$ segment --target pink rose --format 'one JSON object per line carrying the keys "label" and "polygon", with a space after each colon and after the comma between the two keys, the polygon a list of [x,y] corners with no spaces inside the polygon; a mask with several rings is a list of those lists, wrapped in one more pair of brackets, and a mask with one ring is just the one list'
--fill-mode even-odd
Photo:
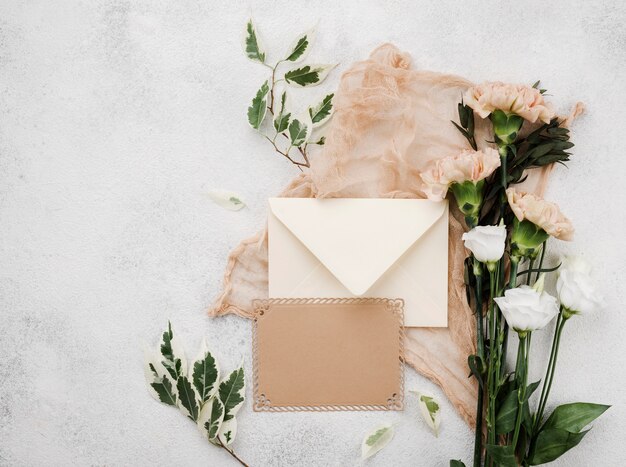
{"label": "pink rose", "polygon": [[421,175],[423,181],[425,185],[424,191],[429,199],[434,200],[440,200],[446,197],[449,186],[453,183],[462,183],[466,181],[478,182],[486,178],[490,175],[500,166],[501,162],[499,154],[495,149],[488,148],[482,151],[463,150],[460,154],[433,161]]}
{"label": "pink rose", "polygon": [[506,84],[501,82],[487,82],[467,89],[463,97],[463,101],[483,118],[488,117],[494,110],[498,109],[508,113],[513,113],[533,123],[538,119],[547,124],[556,115],[550,104],[545,102],[543,96],[538,89],[523,85]]}
{"label": "pink rose", "polygon": [[574,231],[571,221],[561,213],[559,207],[555,204],[544,200],[532,194],[523,192],[518,192],[511,188],[506,190],[509,205],[519,221],[526,219],[542,229],[547,233],[555,238],[563,240],[572,240]]}

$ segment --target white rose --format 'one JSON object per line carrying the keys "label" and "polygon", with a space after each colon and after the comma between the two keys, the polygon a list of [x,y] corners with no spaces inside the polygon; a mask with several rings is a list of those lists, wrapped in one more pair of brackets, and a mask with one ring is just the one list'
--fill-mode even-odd
{"label": "white rose", "polygon": [[602,308],[604,304],[603,298],[597,294],[595,283],[590,275],[591,271],[591,266],[586,260],[579,256],[570,256],[563,259],[559,273],[556,287],[560,302],[567,311],[574,314],[586,314]]}
{"label": "white rose", "polygon": [[515,288],[506,291],[504,297],[498,297],[494,299],[498,305],[510,327],[518,332],[524,332],[537,330],[546,326],[559,312],[559,306],[556,298],[543,291],[544,276],[542,275],[533,288],[525,285]]}
{"label": "white rose", "polygon": [[466,248],[471,251],[478,261],[483,262],[496,262],[502,257],[505,247],[505,242],[507,233],[505,225],[498,225],[496,226],[477,226],[470,231],[463,234],[462,239]]}

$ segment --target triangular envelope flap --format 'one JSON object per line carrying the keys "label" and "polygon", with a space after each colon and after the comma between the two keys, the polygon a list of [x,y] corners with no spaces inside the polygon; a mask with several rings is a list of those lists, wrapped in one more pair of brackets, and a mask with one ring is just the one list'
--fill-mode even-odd
{"label": "triangular envelope flap", "polygon": [[271,198],[269,202],[271,211],[324,265],[351,293],[358,296],[364,294],[405,252],[412,245],[446,212],[447,201],[438,202],[414,199],[339,199]]}

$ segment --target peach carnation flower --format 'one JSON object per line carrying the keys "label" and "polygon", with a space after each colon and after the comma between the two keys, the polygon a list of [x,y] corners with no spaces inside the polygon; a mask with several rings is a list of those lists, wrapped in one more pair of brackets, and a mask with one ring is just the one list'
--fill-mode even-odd
{"label": "peach carnation flower", "polygon": [[517,85],[498,82],[487,82],[470,88],[463,94],[463,101],[483,118],[488,117],[494,110],[498,109],[508,113],[513,113],[533,123],[538,119],[547,124],[556,115],[550,104],[545,101],[539,90],[525,85]]}
{"label": "peach carnation flower", "polygon": [[446,196],[449,186],[454,183],[462,183],[466,181],[471,181],[476,183],[486,178],[494,172],[501,165],[501,160],[498,151],[492,148],[488,148],[482,151],[464,150],[459,154],[434,161],[421,176],[425,186],[424,190],[428,198],[432,200],[441,200]]}
{"label": "peach carnation flower", "polygon": [[574,229],[570,220],[562,214],[559,208],[556,204],[544,200],[532,194],[523,192],[518,192],[510,187],[506,192],[509,205],[519,221],[526,219],[542,229],[550,235],[558,239],[567,241],[573,238]]}

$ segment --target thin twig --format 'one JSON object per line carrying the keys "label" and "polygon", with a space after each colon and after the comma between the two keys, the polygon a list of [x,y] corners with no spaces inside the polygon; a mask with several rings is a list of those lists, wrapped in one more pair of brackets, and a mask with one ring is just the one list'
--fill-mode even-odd
{"label": "thin twig", "polygon": [[217,446],[218,446],[224,449],[235,459],[243,466],[248,467],[250,466],[240,458],[234,451],[234,450],[230,449],[226,446],[218,439],[217,442]]}

